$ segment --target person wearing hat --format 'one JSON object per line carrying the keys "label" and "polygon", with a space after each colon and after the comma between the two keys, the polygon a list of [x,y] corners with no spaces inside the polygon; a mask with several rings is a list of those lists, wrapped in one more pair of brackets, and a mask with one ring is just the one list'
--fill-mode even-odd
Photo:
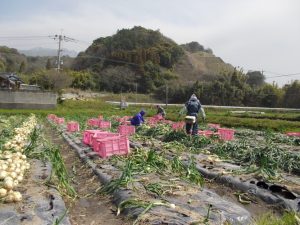
{"label": "person wearing hat", "polygon": [[155,106],[157,107],[157,115],[161,115],[164,119],[166,115],[166,113],[163,107],[159,105]]}
{"label": "person wearing hat", "polygon": [[134,116],[130,121],[131,121],[131,125],[136,126],[140,126],[143,122],[144,124],[144,119],[143,117],[145,114],[146,113],[142,110]]}
{"label": "person wearing hat", "polygon": [[185,107],[187,112],[186,117],[186,133],[188,134],[197,135],[198,133],[198,121],[197,123],[198,114],[200,111],[203,121],[204,121],[206,116],[203,108],[199,100],[194,93],[192,95],[187,103],[186,101]]}

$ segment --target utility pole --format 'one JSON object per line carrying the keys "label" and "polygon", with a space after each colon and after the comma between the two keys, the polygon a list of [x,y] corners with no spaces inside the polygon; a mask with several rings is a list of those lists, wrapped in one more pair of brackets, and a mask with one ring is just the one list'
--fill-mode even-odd
{"label": "utility pole", "polygon": [[168,85],[166,83],[166,106],[168,106]]}
{"label": "utility pole", "polygon": [[137,83],[135,83],[135,87],[136,91],[135,89],[136,92],[135,97],[135,101],[137,105]]}
{"label": "utility pole", "polygon": [[61,35],[55,35],[55,40],[57,37],[58,41],[58,46],[57,61],[57,71],[60,72],[61,60],[61,51],[62,53],[61,47],[61,43],[63,39],[63,36]]}
{"label": "utility pole", "polygon": [[62,34],[58,35],[57,34],[53,36],[48,36],[51,38],[55,40],[58,40],[58,44],[57,59],[57,71],[60,72],[61,68],[62,61],[61,59],[62,45],[62,41],[69,42],[76,42],[78,41],[74,39],[63,35]]}

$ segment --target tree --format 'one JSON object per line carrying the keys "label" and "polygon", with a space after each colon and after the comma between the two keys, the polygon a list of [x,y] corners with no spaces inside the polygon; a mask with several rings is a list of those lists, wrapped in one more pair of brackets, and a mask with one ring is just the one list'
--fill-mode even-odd
{"label": "tree", "polygon": [[26,65],[24,61],[22,61],[21,65],[20,63],[19,73],[23,73],[25,71],[26,67]]}
{"label": "tree", "polygon": [[280,90],[277,87],[270,84],[266,84],[259,90],[260,100],[260,105],[266,107],[275,107],[279,106],[281,100],[282,94]]}
{"label": "tree", "polygon": [[136,75],[132,70],[127,67],[123,66],[117,66],[115,67],[109,67],[99,73],[97,79],[98,77],[98,86],[99,90],[109,91],[117,93],[123,92],[127,92],[135,90],[136,79]]}
{"label": "tree", "polygon": [[67,73],[72,77],[72,80],[71,87],[81,89],[83,90],[92,89],[95,87],[95,84],[93,76],[90,72],[86,71],[71,71]]}
{"label": "tree", "polygon": [[262,86],[265,82],[265,76],[259,71],[251,71],[246,74],[247,80],[246,79],[247,84],[248,84],[252,87],[258,87]]}
{"label": "tree", "polygon": [[6,69],[5,63],[0,59],[0,72],[4,72]]}
{"label": "tree", "polygon": [[50,90],[59,91],[64,88],[66,88],[70,86],[72,82],[72,80],[71,76],[66,73],[62,72],[59,73],[55,70],[41,70],[37,72],[29,79],[30,84],[35,84],[39,85],[42,89],[46,90]]}
{"label": "tree", "polygon": [[283,88],[283,89],[285,92],[283,99],[283,104],[285,107],[294,108],[300,108],[300,100],[299,102],[300,96],[300,81],[296,80],[291,84],[285,85]]}
{"label": "tree", "polygon": [[51,61],[48,57],[46,64],[46,70],[50,70],[52,67]]}
{"label": "tree", "polygon": [[204,47],[197,42],[194,41],[183,45],[182,46],[183,48],[188,51],[192,53],[194,53],[200,51],[204,51]]}

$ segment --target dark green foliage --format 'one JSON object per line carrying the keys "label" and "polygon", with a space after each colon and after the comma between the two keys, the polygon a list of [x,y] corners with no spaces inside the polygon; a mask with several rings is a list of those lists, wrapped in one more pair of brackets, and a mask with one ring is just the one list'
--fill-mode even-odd
{"label": "dark green foliage", "polygon": [[265,76],[259,71],[251,71],[246,74],[247,78],[247,84],[248,84],[252,87],[258,87],[262,86],[265,82]]}
{"label": "dark green foliage", "polygon": [[[138,92],[149,93],[161,86],[168,80],[176,78],[176,75],[163,72],[162,68],[167,68],[171,69],[173,66],[183,54],[183,49],[173,41],[163,36],[160,32],[140,27],[135,27],[131,29],[123,29],[118,31],[115,35],[108,37],[96,39],[90,47],[84,52],[80,53],[73,64],[73,68],[77,70],[86,69],[93,71],[97,75],[99,82],[98,88],[101,90],[107,90],[117,92],[121,91],[126,92],[132,91],[133,87],[132,83],[137,83],[139,87]],[[117,78],[121,87],[115,87],[116,85],[110,77]],[[113,71],[117,65],[117,75],[112,75]],[[125,68],[126,72],[121,73]]]}
{"label": "dark green foliage", "polygon": [[274,176],[276,171],[283,170],[289,172],[293,172],[299,175],[300,169],[300,163],[299,165],[300,156],[294,153],[288,152],[282,149],[273,144],[263,145],[257,145],[246,142],[237,142],[239,143],[231,142],[226,142],[210,149],[211,152],[221,157],[234,160],[235,162],[245,166],[249,166],[256,165],[257,169],[262,171],[266,173],[270,177]]}
{"label": "dark green foliage", "polygon": [[[30,56],[26,56],[23,54],[19,53],[17,49],[11,48],[9,48],[5,46],[0,46],[0,72],[6,72],[23,73],[29,76],[30,76],[32,72],[36,72],[43,69],[48,69],[53,68],[56,60],[56,57],[42,57],[38,56],[34,57]],[[64,64],[63,65],[63,69],[71,68],[70,67],[70,66],[73,60],[74,59],[68,56],[63,56],[62,59]]]}
{"label": "dark green foliage", "polygon": [[195,41],[185,44],[181,45],[186,51],[193,53],[200,51],[210,53],[212,54],[212,50],[210,49],[205,49],[204,46],[203,46],[197,42],[193,42]]}
{"label": "dark green foliage", "polygon": [[73,79],[71,85],[71,87],[83,90],[92,89],[95,87],[95,84],[93,76],[90,72],[84,71],[69,71],[68,73],[72,78]]}
{"label": "dark green foliage", "polygon": [[300,108],[300,100],[299,102],[300,96],[300,81],[296,80],[291,84],[285,85],[283,89],[285,92],[283,99],[283,106],[293,108]]}

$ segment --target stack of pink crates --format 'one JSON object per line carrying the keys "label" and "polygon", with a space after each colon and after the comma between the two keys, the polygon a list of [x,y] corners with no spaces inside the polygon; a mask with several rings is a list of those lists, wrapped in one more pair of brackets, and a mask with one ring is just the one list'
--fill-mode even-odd
{"label": "stack of pink crates", "polygon": [[129,135],[135,134],[135,126],[127,125],[120,125],[118,128],[118,133],[122,135],[131,136]]}
{"label": "stack of pink crates", "polygon": [[87,130],[84,132],[83,141],[84,143],[89,145],[92,146],[94,151],[97,152],[100,157],[105,158],[106,158],[113,155],[121,155],[128,154],[129,152],[129,141],[127,137],[125,136],[120,136],[120,134],[116,133],[107,132],[99,130]]}
{"label": "stack of pink crates", "polygon": [[75,121],[71,121],[67,123],[67,131],[70,132],[78,132],[79,130],[79,123]]}
{"label": "stack of pink crates", "polygon": [[97,140],[97,147],[93,150],[96,152],[97,152],[100,157],[105,158],[106,158],[113,155],[124,155],[129,154],[129,142],[128,137],[124,136],[116,136],[112,137],[109,137]]}
{"label": "stack of pink crates", "polygon": [[116,133],[107,132],[103,131],[104,132],[99,132],[94,134],[91,138],[90,144],[93,148],[94,151],[97,151],[99,147],[98,146],[98,142],[103,139],[105,138],[114,137],[120,137],[120,134]]}

